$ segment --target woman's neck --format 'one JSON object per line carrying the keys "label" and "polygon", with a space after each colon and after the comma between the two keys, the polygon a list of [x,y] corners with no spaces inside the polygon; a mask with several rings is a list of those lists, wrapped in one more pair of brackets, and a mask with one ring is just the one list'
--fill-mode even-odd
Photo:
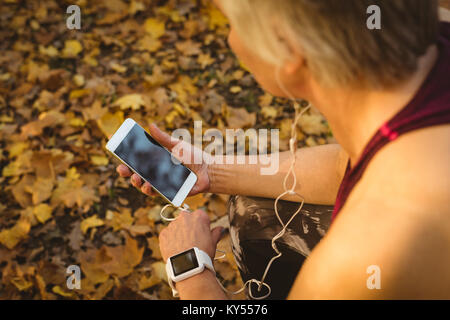
{"label": "woman's neck", "polygon": [[324,89],[318,85],[312,83],[309,91],[313,93],[309,100],[321,111],[328,121],[334,135],[337,140],[348,154],[352,164],[356,163],[362,153],[364,148],[371,138],[380,127],[408,104],[413,98],[422,85],[437,60],[438,54],[438,50],[436,46],[432,46],[427,51],[419,60],[417,71],[405,83],[394,89],[375,91],[363,91],[343,89]]}

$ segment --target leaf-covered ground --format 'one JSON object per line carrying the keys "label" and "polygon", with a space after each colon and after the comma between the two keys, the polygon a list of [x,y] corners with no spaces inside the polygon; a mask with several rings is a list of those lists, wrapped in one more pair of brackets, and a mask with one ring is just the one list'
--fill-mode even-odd
{"label": "leaf-covered ground", "polygon": [[[209,1],[101,0],[58,1],[46,0],[38,1],[4,0],[0,5],[0,299],[172,299],[158,245],[158,234],[165,225],[158,216],[163,200],[143,195],[115,172],[116,160],[104,149],[107,139],[126,117],[131,117],[145,127],[154,122],[169,132],[176,128],[193,128],[193,120],[203,120],[203,128],[280,128],[281,149],[286,149],[292,120],[291,104],[263,92],[249,73],[240,64],[227,46],[228,21]],[[301,145],[325,144],[330,140],[329,129],[318,112],[312,111],[302,119],[299,128]],[[206,210],[214,224],[226,225],[226,195],[205,194],[188,199],[189,206]],[[216,263],[217,271],[229,290],[237,290],[242,284],[226,237],[219,245],[228,252],[226,259]],[[66,26],[66,8],[73,3],[82,9],[81,30],[68,30]],[[66,268],[70,265],[80,265],[82,272],[82,285],[80,290],[68,290]]]}

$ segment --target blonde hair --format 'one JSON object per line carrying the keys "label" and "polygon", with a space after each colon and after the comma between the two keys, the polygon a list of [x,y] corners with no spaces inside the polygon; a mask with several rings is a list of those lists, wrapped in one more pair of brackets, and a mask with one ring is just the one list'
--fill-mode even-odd
{"label": "blonde hair", "polygon": [[[314,77],[321,83],[328,86],[345,85],[372,87],[387,87],[395,85],[404,80],[416,70],[418,58],[425,53],[427,48],[436,41],[438,30],[437,0],[290,0],[222,0],[221,5],[242,40],[263,59],[278,66],[292,58],[292,50],[284,43],[277,31],[281,31],[290,37],[301,51]],[[366,12],[367,8],[374,4],[381,8],[381,30],[369,30],[365,24],[369,16]]]}

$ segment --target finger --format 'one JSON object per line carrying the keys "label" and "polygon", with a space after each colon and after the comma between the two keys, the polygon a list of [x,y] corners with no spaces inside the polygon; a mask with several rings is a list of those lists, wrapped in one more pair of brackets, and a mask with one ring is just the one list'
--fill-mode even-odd
{"label": "finger", "polygon": [[205,228],[210,229],[210,219],[208,215],[204,210],[198,209],[193,212],[192,212],[191,216],[198,218],[203,225],[204,223],[204,226]]}
{"label": "finger", "polygon": [[142,192],[147,195],[152,196],[153,194],[152,189],[150,183],[146,182],[142,185],[141,190]]}
{"label": "finger", "polygon": [[150,133],[153,138],[158,141],[161,145],[165,147],[169,150],[173,150],[171,149],[181,141],[178,140],[173,138],[167,133],[161,130],[153,123],[150,126]]}
{"label": "finger", "polygon": [[217,247],[217,244],[220,240],[224,234],[225,228],[218,226],[220,227],[216,227],[211,230],[211,234],[213,242]]}
{"label": "finger", "polygon": [[121,164],[117,166],[116,170],[122,178],[123,177],[128,177],[132,175],[132,173],[130,169],[126,166],[122,164]]}
{"label": "finger", "polygon": [[136,188],[140,188],[142,184],[142,180],[141,179],[137,174],[133,174],[131,177],[131,181],[132,185],[136,187]]}

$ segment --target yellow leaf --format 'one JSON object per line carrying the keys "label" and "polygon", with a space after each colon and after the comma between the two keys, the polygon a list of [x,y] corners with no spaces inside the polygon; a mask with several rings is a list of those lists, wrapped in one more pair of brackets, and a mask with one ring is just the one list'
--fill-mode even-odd
{"label": "yellow leaf", "polygon": [[123,110],[130,108],[133,110],[139,110],[141,106],[145,105],[145,102],[141,94],[128,94],[118,99],[113,105],[118,105]]}
{"label": "yellow leaf", "polygon": [[28,148],[29,144],[28,142],[17,142],[13,144],[9,150],[9,157],[12,158],[19,155],[20,154],[26,149]]}
{"label": "yellow leaf", "polygon": [[113,231],[117,231],[121,229],[130,227],[133,224],[134,220],[132,216],[131,215],[130,210],[126,210],[122,213],[120,213],[108,210],[107,213],[107,217],[108,221],[108,225],[113,227]]}
{"label": "yellow leaf", "polygon": [[49,219],[52,217],[52,208],[47,204],[42,203],[33,208],[33,213],[36,218],[39,222],[44,223]]}
{"label": "yellow leaf", "polygon": [[73,297],[74,293],[72,292],[67,292],[63,291],[61,287],[57,285],[52,288],[52,290],[53,292],[64,297]]}
{"label": "yellow leaf", "polygon": [[105,135],[109,138],[111,137],[124,121],[124,115],[122,111],[118,111],[114,113],[106,112],[101,118],[97,120],[97,123],[99,127]]}
{"label": "yellow leaf", "polygon": [[153,18],[148,18],[145,22],[144,28],[146,33],[150,34],[152,37],[156,39],[164,35],[165,31],[165,23]]}
{"label": "yellow leaf", "polygon": [[63,57],[66,57],[71,58],[77,56],[83,49],[83,48],[80,42],[76,40],[66,40],[65,42],[65,46],[62,53]]}
{"label": "yellow leaf", "polygon": [[153,274],[149,277],[147,277],[144,275],[141,277],[138,284],[139,284],[139,290],[145,290],[156,285],[160,283],[160,279],[159,279],[155,276]]}
{"label": "yellow leaf", "polygon": [[119,73],[123,73],[127,71],[127,68],[115,62],[111,62],[110,65],[111,68],[115,71]]}
{"label": "yellow leaf", "polygon": [[[6,115],[2,115],[1,117],[0,115],[0,122],[5,123],[9,123],[14,122],[14,118],[10,116]],[[0,75],[0,81],[4,80],[2,78],[3,75],[9,75],[9,73],[5,74]],[[6,80],[8,80],[7,78]]]}
{"label": "yellow leaf", "polygon": [[145,9],[145,5],[143,3],[132,0],[129,7],[128,12],[129,14],[133,15],[137,12],[140,11],[144,11]]}
{"label": "yellow leaf", "polygon": [[191,197],[186,198],[185,203],[191,208],[189,209],[195,210],[204,205],[206,199],[202,196],[204,195],[200,193],[196,195]]}
{"label": "yellow leaf", "polygon": [[36,274],[35,278],[36,280],[36,284],[39,290],[41,297],[41,299],[46,300],[48,297],[48,295],[46,291],[46,286],[45,281],[41,275],[37,274]]}
{"label": "yellow leaf", "polygon": [[70,125],[76,127],[84,127],[86,123],[85,122],[83,119],[76,117],[74,117],[70,119],[69,122]]}
{"label": "yellow leaf", "polygon": [[278,110],[274,107],[270,106],[264,106],[261,110],[261,114],[266,118],[276,118],[277,114],[278,114]]}
{"label": "yellow leaf", "polygon": [[171,112],[166,115],[164,121],[165,119],[166,124],[170,127],[173,125],[173,120],[178,116],[178,112],[176,110],[172,110]]}
{"label": "yellow leaf", "polygon": [[97,215],[93,215],[93,216],[83,220],[80,225],[81,231],[82,229],[83,234],[87,234],[86,233],[88,229],[97,227],[102,226],[104,225],[104,221],[98,218],[97,219]]}
{"label": "yellow leaf", "polygon": [[152,52],[155,52],[160,49],[162,45],[160,41],[159,40],[152,37],[153,36],[146,35],[138,41],[137,49],[140,50]]}
{"label": "yellow leaf", "polygon": [[99,199],[94,189],[90,186],[85,186],[83,180],[79,179],[79,175],[74,167],[67,170],[66,176],[64,180],[58,181],[58,186],[53,192],[51,198],[51,203],[53,206],[62,203],[67,207],[71,208],[75,206],[82,207],[84,211],[88,210],[90,205],[95,201],[98,201]]}
{"label": "yellow leaf", "polygon": [[99,166],[105,166],[107,165],[109,161],[107,157],[103,156],[95,155],[91,155],[90,159],[93,164]]}
{"label": "yellow leaf", "polygon": [[243,62],[239,60],[240,67],[246,71],[250,73],[251,72],[249,68],[245,65],[244,64]]}
{"label": "yellow leaf", "polygon": [[186,111],[184,109],[180,104],[176,103],[174,103],[173,106],[174,110],[176,110],[179,114],[184,116],[185,114],[186,116]]}
{"label": "yellow leaf", "polygon": [[227,19],[218,8],[212,5],[210,5],[207,12],[209,17],[209,29],[214,29],[217,27],[223,27],[227,25],[228,24],[228,20]]}
{"label": "yellow leaf", "polygon": [[32,287],[33,285],[33,283],[21,277],[15,277],[11,279],[11,283],[12,283],[16,286],[19,291],[25,291]]}
{"label": "yellow leaf", "polygon": [[200,67],[204,68],[209,65],[215,62],[215,60],[208,54],[200,54],[198,57],[197,62],[202,66]]}
{"label": "yellow leaf", "polygon": [[72,90],[69,96],[69,98],[70,100],[79,98],[86,95],[90,93],[91,90],[89,89],[79,89],[75,90]]}
{"label": "yellow leaf", "polygon": [[73,76],[73,80],[75,84],[79,87],[83,86],[85,82],[84,76],[79,74],[77,74]]}
{"label": "yellow leaf", "polygon": [[13,227],[9,229],[5,229],[0,232],[0,242],[9,249],[14,248],[20,241],[26,237],[30,230],[31,226],[30,222],[26,219],[20,219]]}
{"label": "yellow leaf", "polygon": [[292,119],[288,118],[284,118],[286,119],[281,120],[280,125],[280,139],[286,139],[290,137],[292,129]]}
{"label": "yellow leaf", "polygon": [[26,150],[24,151],[18,155],[16,160],[11,162],[6,166],[3,168],[2,175],[7,177],[8,176],[18,176],[24,173],[32,171],[32,166],[31,161],[32,151],[30,150]]}
{"label": "yellow leaf", "polygon": [[299,120],[299,125],[303,132],[307,133],[305,134],[310,134],[319,135],[323,133],[327,133],[329,130],[327,126],[324,122],[324,118],[321,115],[317,114],[304,114]]}
{"label": "yellow leaf", "polygon": [[86,56],[84,56],[83,61],[84,62],[89,65],[95,67],[98,65],[98,61],[96,60],[94,56],[88,55]]}
{"label": "yellow leaf", "polygon": [[41,45],[39,45],[39,52],[44,55],[51,56],[49,57],[54,57],[58,56],[59,52],[58,51],[55,47],[51,46],[47,47],[47,48]]}
{"label": "yellow leaf", "polygon": [[230,88],[230,92],[233,93],[238,93],[242,91],[242,88],[238,86],[233,86]]}

